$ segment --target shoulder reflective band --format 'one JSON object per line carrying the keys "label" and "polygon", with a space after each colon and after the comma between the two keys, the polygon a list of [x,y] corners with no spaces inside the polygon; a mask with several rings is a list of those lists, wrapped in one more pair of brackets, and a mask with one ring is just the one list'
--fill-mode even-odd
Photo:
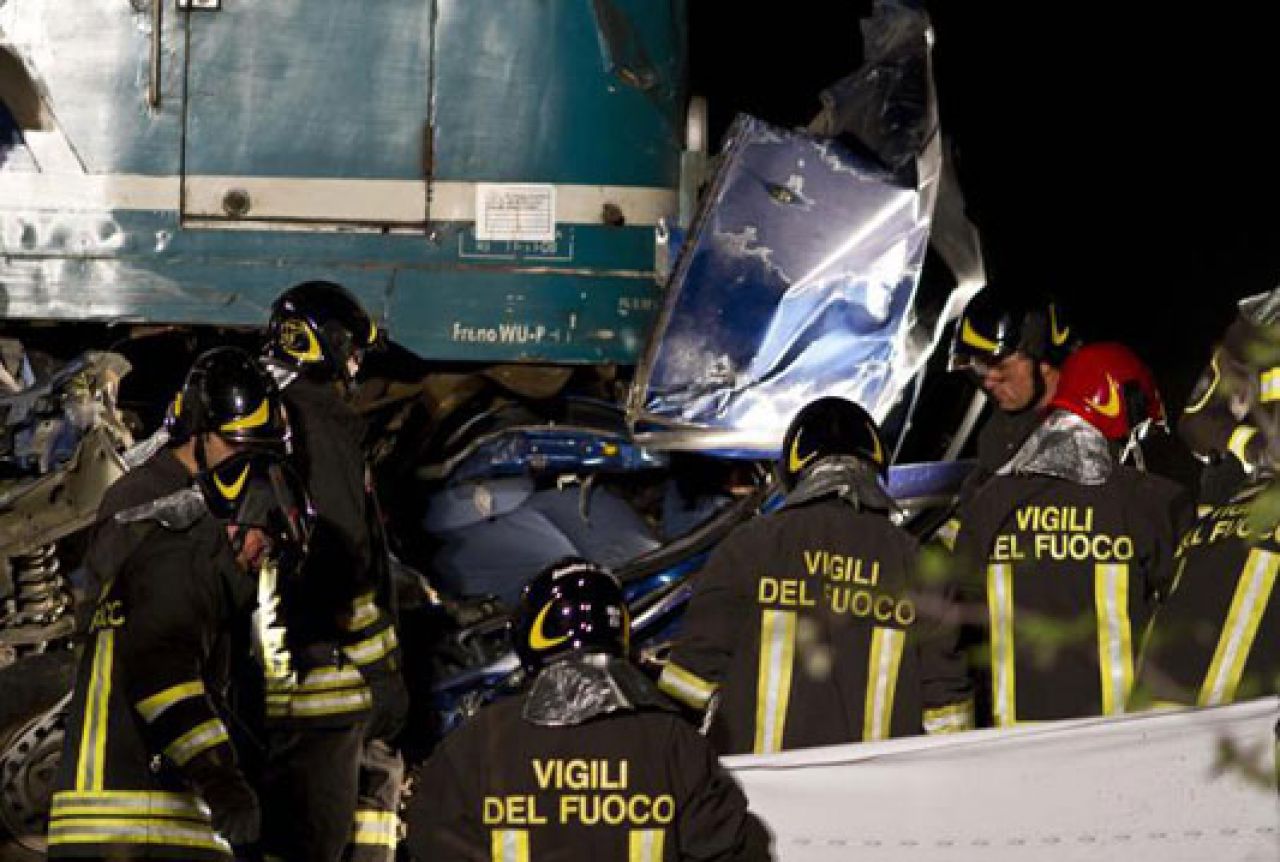
{"label": "shoulder reflective band", "polygon": [[1013,618],[1013,568],[1005,563],[988,566],[987,594],[990,619],[990,635],[993,709],[995,725],[1000,727],[1013,726],[1016,722],[1016,703]]}
{"label": "shoulder reflective band", "polygon": [[1102,709],[1103,715],[1116,715],[1124,712],[1133,681],[1132,635],[1128,606],[1129,570],[1128,564],[1100,564],[1095,567],[1095,600]]}
{"label": "shoulder reflective band", "polygon": [[213,718],[198,725],[182,735],[164,748],[165,755],[180,766],[184,765],[199,754],[223,743],[229,743],[229,737],[226,728],[219,719]]}
{"label": "shoulder reflective band", "polygon": [[1280,567],[1280,554],[1254,549],[1249,555],[1243,568],[1206,677],[1199,693],[1197,704],[1201,706],[1219,705],[1231,702],[1234,698],[1255,639],[1261,618],[1269,603]]}
{"label": "shoulder reflective band", "polygon": [[753,752],[758,754],[781,751],[790,692],[794,655],[797,618],[794,611],[762,610],[756,716]]}
{"label": "shoulder reflective band", "polygon": [[1228,451],[1235,455],[1244,465],[1249,466],[1249,460],[1246,454],[1248,444],[1258,432],[1258,428],[1248,425],[1241,425],[1232,431],[1227,446]]}
{"label": "shoulder reflective band", "polygon": [[108,729],[109,703],[112,679],[115,629],[104,629],[99,631],[94,642],[90,679],[84,703],[83,722],[78,755],[75,788],[82,791],[101,791],[104,785],[105,753]]}
{"label": "shoulder reflective band", "polygon": [[673,662],[669,662],[663,669],[658,682],[660,690],[677,700],[697,710],[704,710],[718,687]]}
{"label": "shoulder reflective band", "polygon": [[629,830],[629,845],[628,862],[662,862],[665,830],[659,829],[651,830]]}
{"label": "shoulder reflective band", "polygon": [[872,633],[863,721],[863,741],[887,739],[891,734],[893,704],[900,664],[905,643],[905,631],[882,627],[875,627]]}
{"label": "shoulder reflective band", "polygon": [[165,710],[184,699],[202,697],[205,693],[205,688],[202,680],[194,680],[173,686],[138,702],[136,708],[140,715],[149,723],[153,723]]}
{"label": "shoulder reflective band", "polygon": [[491,854],[492,862],[529,862],[529,836],[527,830],[491,830]]}
{"label": "shoulder reflective band", "polygon": [[1275,367],[1262,372],[1260,376],[1260,384],[1259,401],[1264,404],[1280,400],[1280,367]]}
{"label": "shoulder reflective band", "polygon": [[975,727],[975,708],[974,703],[971,699],[956,704],[924,710],[924,728],[927,734],[939,734],[960,732],[970,730]]}

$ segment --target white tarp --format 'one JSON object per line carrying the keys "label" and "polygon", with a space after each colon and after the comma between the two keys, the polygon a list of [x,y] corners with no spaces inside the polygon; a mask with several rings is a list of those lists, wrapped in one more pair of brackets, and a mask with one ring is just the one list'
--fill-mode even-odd
{"label": "white tarp", "polygon": [[1276,735],[1280,698],[1269,698],[1228,707],[1032,725],[1005,731],[979,731],[947,737],[919,738],[725,759],[746,790],[752,806],[774,833],[776,857],[787,862],[818,860],[944,860],[952,862],[1157,860],[1161,862],[1234,862],[1238,860],[1280,860],[1280,800],[1276,788]]}

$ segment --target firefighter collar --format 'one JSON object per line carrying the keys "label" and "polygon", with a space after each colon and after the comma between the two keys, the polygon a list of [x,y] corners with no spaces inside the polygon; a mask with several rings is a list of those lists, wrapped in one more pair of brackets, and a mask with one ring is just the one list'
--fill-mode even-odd
{"label": "firefighter collar", "polygon": [[843,456],[832,456],[824,459],[812,468],[787,496],[783,504],[784,508],[799,506],[827,497],[836,496],[857,509],[877,510],[892,514],[899,512],[897,504],[881,484],[876,469],[866,462],[858,458]]}
{"label": "firefighter collar", "polygon": [[1052,413],[1028,438],[1012,459],[997,471],[997,475],[1039,475],[1063,479],[1084,485],[1099,485],[1105,483],[1115,468],[1108,441],[1104,435],[1085,420],[1068,411],[1058,410]]}
{"label": "firefighter collar", "polygon": [[140,505],[121,511],[114,516],[116,521],[123,524],[153,521],[172,531],[186,531],[209,513],[202,494],[196,488],[185,488],[170,494]]}
{"label": "firefighter collar", "polygon": [[545,667],[534,680],[523,704],[522,716],[526,721],[539,726],[563,727],[580,725],[594,718],[614,712],[627,712],[654,709],[671,710],[671,706],[643,673],[625,660],[601,654],[573,655]]}

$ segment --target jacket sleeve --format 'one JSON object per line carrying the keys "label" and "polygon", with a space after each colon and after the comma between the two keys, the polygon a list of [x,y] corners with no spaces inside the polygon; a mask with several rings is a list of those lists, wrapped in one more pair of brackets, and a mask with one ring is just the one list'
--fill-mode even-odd
{"label": "jacket sleeve", "polygon": [[958,586],[948,575],[954,557],[935,544],[926,546],[913,556],[910,571],[913,571],[918,612],[916,645],[921,669],[921,689],[924,729],[929,734],[959,732],[974,728],[973,688],[968,672],[966,657],[961,635],[961,609]]}
{"label": "jacket sleeve", "polygon": [[770,845],[771,837],[764,825],[749,809],[747,800],[738,784],[721,764],[707,741],[683,722],[674,722],[668,761],[674,770],[676,795],[678,859],[711,862],[718,860],[741,860],[748,862],[771,859]]}
{"label": "jacket sleeve", "polygon": [[477,820],[469,789],[473,784],[468,772],[460,767],[456,752],[458,740],[465,731],[463,727],[437,748],[421,771],[405,817],[409,827],[405,840],[410,859],[416,862],[436,862],[440,860],[466,860],[470,862],[487,862],[491,859],[490,834]]}
{"label": "jacket sleeve", "polygon": [[1152,533],[1152,548],[1148,566],[1146,586],[1148,597],[1154,604],[1167,599],[1174,586],[1176,570],[1176,554],[1180,540],[1195,524],[1195,505],[1189,493],[1175,483],[1162,481],[1158,483],[1145,483],[1140,487],[1136,510],[1150,514],[1141,520]]}
{"label": "jacket sleeve", "polygon": [[753,610],[753,597],[742,586],[757,566],[741,533],[729,537],[713,554],[696,580],[692,597],[683,624],[682,633],[659,680],[659,687],[672,698],[698,711],[705,710],[725,677],[742,626]]}
{"label": "jacket sleeve", "polygon": [[220,623],[209,578],[194,573],[192,545],[161,535],[149,539],[139,551],[133,564],[146,567],[146,576],[127,579],[125,598],[128,616],[119,647],[126,697],[140,718],[143,732],[153,750],[162,754],[184,771],[199,756],[211,753],[201,760],[223,764],[221,768],[239,775],[227,731],[206,689],[203,669]]}

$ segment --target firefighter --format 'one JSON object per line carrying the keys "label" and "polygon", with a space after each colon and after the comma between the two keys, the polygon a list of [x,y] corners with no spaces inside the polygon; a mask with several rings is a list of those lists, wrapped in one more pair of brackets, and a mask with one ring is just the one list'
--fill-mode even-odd
{"label": "firefighter", "polygon": [[1170,586],[1176,538],[1192,517],[1191,497],[1173,481],[1119,464],[1119,452],[1142,422],[1164,415],[1148,371],[1128,353],[1108,344],[1082,347],[1064,362],[1048,416],[1008,463],[963,506],[956,552],[964,572],[960,588],[966,599],[966,637],[979,681],[980,717],[1002,728],[1022,721],[1124,713],[1132,689],[1135,652],[1154,607]]}
{"label": "firefighter", "polygon": [[288,429],[279,392],[272,378],[246,352],[230,346],[209,350],[196,359],[168,409],[163,430],[155,436],[156,453],[108,487],[99,506],[85,565],[76,577],[84,575],[76,600],[90,614],[107,577],[133,549],[133,532],[112,520],[115,513],[190,487],[192,476],[236,451],[257,447],[283,451],[288,445]]}
{"label": "firefighter", "polygon": [[[54,786],[48,838],[50,859],[220,859],[252,855],[261,829],[258,800],[239,765],[220,706],[228,680],[226,633],[249,612],[254,597],[256,568],[268,554],[287,562],[299,558],[305,547],[309,510],[298,480],[290,481],[280,454],[250,449],[225,453],[221,434],[266,436],[260,406],[273,402],[226,398],[234,388],[218,372],[227,370],[225,353],[216,361],[198,360],[182,393],[189,437],[138,469],[139,480],[107,503],[143,502],[117,511],[94,538],[114,546],[94,557],[104,587],[94,612],[70,707],[64,752]],[[141,491],[173,484],[179,489],[150,499]],[[205,459],[208,469],[195,472],[196,461]]]}
{"label": "firefighter", "polygon": [[970,301],[957,324],[950,351],[949,370],[967,372],[979,383],[997,408],[980,431],[977,444],[978,474],[973,481],[978,483],[991,475],[1009,460],[1040,422],[1045,407],[1055,394],[1061,364],[1080,343],[1056,303],[1013,296],[997,288],[987,287]]}
{"label": "firefighter", "polygon": [[[1112,451],[1119,463],[1167,478],[1181,486],[1193,500],[1198,490],[1198,464],[1186,445],[1172,434],[1164,404],[1152,371],[1129,347],[1117,342],[1096,342],[1081,347],[1067,361],[1074,369],[1068,384],[1074,388],[1068,391],[1059,383],[1056,396],[1062,404],[1087,404],[1098,409],[1090,410],[1090,419],[1112,444]],[[1083,368],[1093,369],[1088,373],[1078,373]]]}
{"label": "firefighter", "polygon": [[1226,503],[1239,491],[1258,480],[1260,473],[1271,469],[1266,460],[1265,439],[1248,415],[1250,404],[1255,403],[1263,381],[1260,374],[1271,367],[1270,359],[1280,350],[1280,328],[1274,325],[1280,317],[1280,289],[1241,300],[1237,317],[1230,325],[1193,390],[1178,423],[1178,434],[1204,463],[1199,499],[1206,509]]}
{"label": "firefighter", "polygon": [[1240,415],[1228,422],[1226,409],[1220,426],[1253,429],[1234,456],[1249,467],[1246,482],[1232,497],[1217,505],[1182,537],[1178,550],[1177,575],[1171,597],[1157,613],[1144,649],[1139,676],[1139,695],[1146,703],[1212,706],[1280,691],[1280,590],[1275,589],[1280,562],[1280,486],[1275,477],[1280,458],[1280,326],[1256,320],[1247,364],[1235,360],[1231,370],[1234,394]]}
{"label": "firefighter", "polygon": [[801,409],[786,434],[778,471],[787,494],[781,510],[738,527],[717,549],[697,579],[683,629],[659,682],[662,690],[697,711],[712,709],[709,736],[721,753],[770,752],[800,747],[875,740],[930,731],[962,730],[972,725],[972,708],[963,660],[946,654],[954,642],[947,596],[917,578],[917,542],[889,519],[897,508],[880,483],[886,472],[884,447],[876,424],[861,407],[840,398],[823,398]]}
{"label": "firefighter", "polygon": [[298,465],[319,514],[312,553],[296,581],[264,582],[259,641],[264,647],[268,752],[264,782],[268,804],[264,843],[269,855],[294,862],[337,862],[350,842],[349,857],[357,862],[390,859],[394,853],[398,799],[403,765],[391,742],[403,724],[408,699],[401,676],[386,557],[363,450],[364,423],[346,400],[365,352],[378,343],[378,328],[357,300],[339,284],[307,281],[284,292],[273,305],[267,342],[268,364],[281,386]]}
{"label": "firefighter", "polygon": [[427,763],[409,807],[407,847],[415,860],[559,860],[768,859],[768,835],[748,811],[747,800],[704,739],[680,717],[676,709],[627,658],[630,618],[617,578],[600,566],[572,557],[544,569],[524,588],[511,628],[517,652],[532,682],[521,695],[490,705],[446,739]]}

